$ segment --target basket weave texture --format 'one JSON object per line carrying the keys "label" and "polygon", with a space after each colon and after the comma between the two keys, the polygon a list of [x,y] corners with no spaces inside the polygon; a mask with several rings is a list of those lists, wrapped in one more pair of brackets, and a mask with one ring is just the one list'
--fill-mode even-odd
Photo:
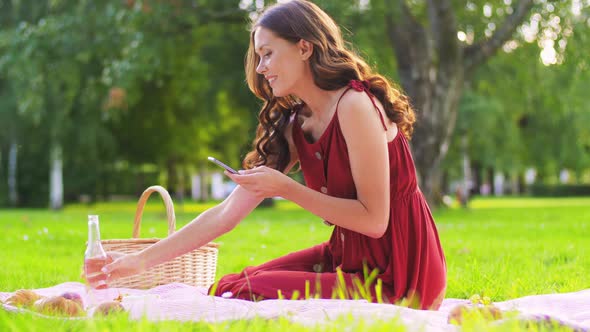
{"label": "basket weave texture", "polygon": [[[140,289],[146,289],[165,284],[177,282],[199,287],[208,287],[214,283],[218,251],[217,244],[211,242],[199,248],[175,258],[169,261],[150,268],[139,274],[121,278],[109,283],[109,287],[118,287]],[[168,226],[168,236],[174,233],[176,228],[174,208],[172,200],[168,192],[162,186],[151,186],[144,191],[139,200],[134,220],[133,239],[118,239],[102,240],[101,242],[105,251],[115,251],[125,253],[132,253],[140,251],[158,242],[161,239],[155,238],[143,239],[139,238],[141,218],[144,207],[150,195],[154,192],[158,192],[162,198],[166,207]]]}

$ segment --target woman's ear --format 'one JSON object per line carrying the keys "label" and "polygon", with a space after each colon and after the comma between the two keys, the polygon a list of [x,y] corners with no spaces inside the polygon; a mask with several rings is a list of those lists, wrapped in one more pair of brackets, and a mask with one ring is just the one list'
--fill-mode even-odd
{"label": "woman's ear", "polygon": [[305,61],[309,59],[313,52],[313,44],[308,41],[302,39],[298,42],[299,52],[300,50],[301,59]]}

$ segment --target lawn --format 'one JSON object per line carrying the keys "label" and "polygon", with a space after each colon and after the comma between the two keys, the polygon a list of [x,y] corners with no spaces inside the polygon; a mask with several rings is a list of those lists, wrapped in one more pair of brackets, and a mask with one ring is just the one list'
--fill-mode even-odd
{"label": "lawn", "polygon": [[[590,236],[590,198],[537,199],[533,198],[487,198],[473,200],[469,210],[454,208],[437,210],[435,215],[448,266],[448,284],[447,297],[467,298],[474,294],[489,296],[494,302],[527,295],[574,291],[590,288],[590,260],[588,240]],[[0,210],[0,229],[3,239],[0,243],[0,256],[4,265],[0,272],[0,291],[11,291],[22,288],[41,288],[68,281],[83,281],[79,278],[87,232],[87,214],[96,214],[100,216],[102,238],[130,238],[135,206],[134,202],[88,204],[72,205],[59,212],[32,209]],[[216,240],[220,247],[217,275],[240,271],[245,266],[259,264],[275,257],[316,244],[328,238],[331,230],[316,217],[287,202],[281,201],[276,208],[268,209],[257,209],[233,231]],[[0,330],[45,330],[56,327],[60,330],[79,331],[130,330],[138,331],[159,330],[174,331],[179,330],[230,331],[255,330],[307,330],[300,326],[292,326],[286,320],[235,322],[214,325],[206,324],[130,322],[123,318],[74,322],[38,319],[25,315],[17,316],[0,311]],[[167,232],[163,205],[152,197],[146,208],[142,224],[142,237],[163,237]],[[176,205],[177,227],[181,227],[212,204],[186,203]],[[366,330],[368,322],[351,321],[344,318],[340,322],[323,330],[339,330],[343,327],[354,330]],[[399,322],[373,322],[372,330],[399,330]]]}

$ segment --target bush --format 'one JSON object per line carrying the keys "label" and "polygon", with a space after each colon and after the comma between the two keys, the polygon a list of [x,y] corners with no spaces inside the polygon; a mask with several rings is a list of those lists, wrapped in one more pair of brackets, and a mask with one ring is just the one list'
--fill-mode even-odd
{"label": "bush", "polygon": [[590,196],[590,185],[586,184],[582,185],[564,185],[566,184],[558,185],[535,184],[528,187],[528,191],[531,196],[542,197],[556,197],[579,196]]}

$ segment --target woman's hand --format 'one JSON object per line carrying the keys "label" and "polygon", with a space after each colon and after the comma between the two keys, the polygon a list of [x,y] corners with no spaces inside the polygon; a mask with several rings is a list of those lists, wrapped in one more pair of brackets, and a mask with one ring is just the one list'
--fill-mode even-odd
{"label": "woman's hand", "polygon": [[124,254],[116,252],[107,252],[107,255],[111,258],[107,261],[111,262],[103,267],[102,267],[101,271],[103,279],[106,275],[106,282],[108,286],[112,281],[120,278],[137,274],[143,272],[145,269],[143,261],[135,253],[131,254]]}
{"label": "woman's hand", "polygon": [[233,180],[237,184],[254,194],[260,198],[269,198],[279,196],[284,197],[289,187],[293,180],[286,175],[276,170],[266,166],[260,166],[247,170],[243,170],[239,171],[239,174],[232,174],[226,171],[225,174]]}
{"label": "woman's hand", "polygon": [[94,258],[89,258],[85,259],[83,270],[81,273],[81,278],[85,279],[92,288],[106,288],[106,281],[107,277],[105,273],[101,272],[101,269],[106,265],[121,257],[125,254],[118,252],[107,252],[106,262],[103,258],[98,257]]}

